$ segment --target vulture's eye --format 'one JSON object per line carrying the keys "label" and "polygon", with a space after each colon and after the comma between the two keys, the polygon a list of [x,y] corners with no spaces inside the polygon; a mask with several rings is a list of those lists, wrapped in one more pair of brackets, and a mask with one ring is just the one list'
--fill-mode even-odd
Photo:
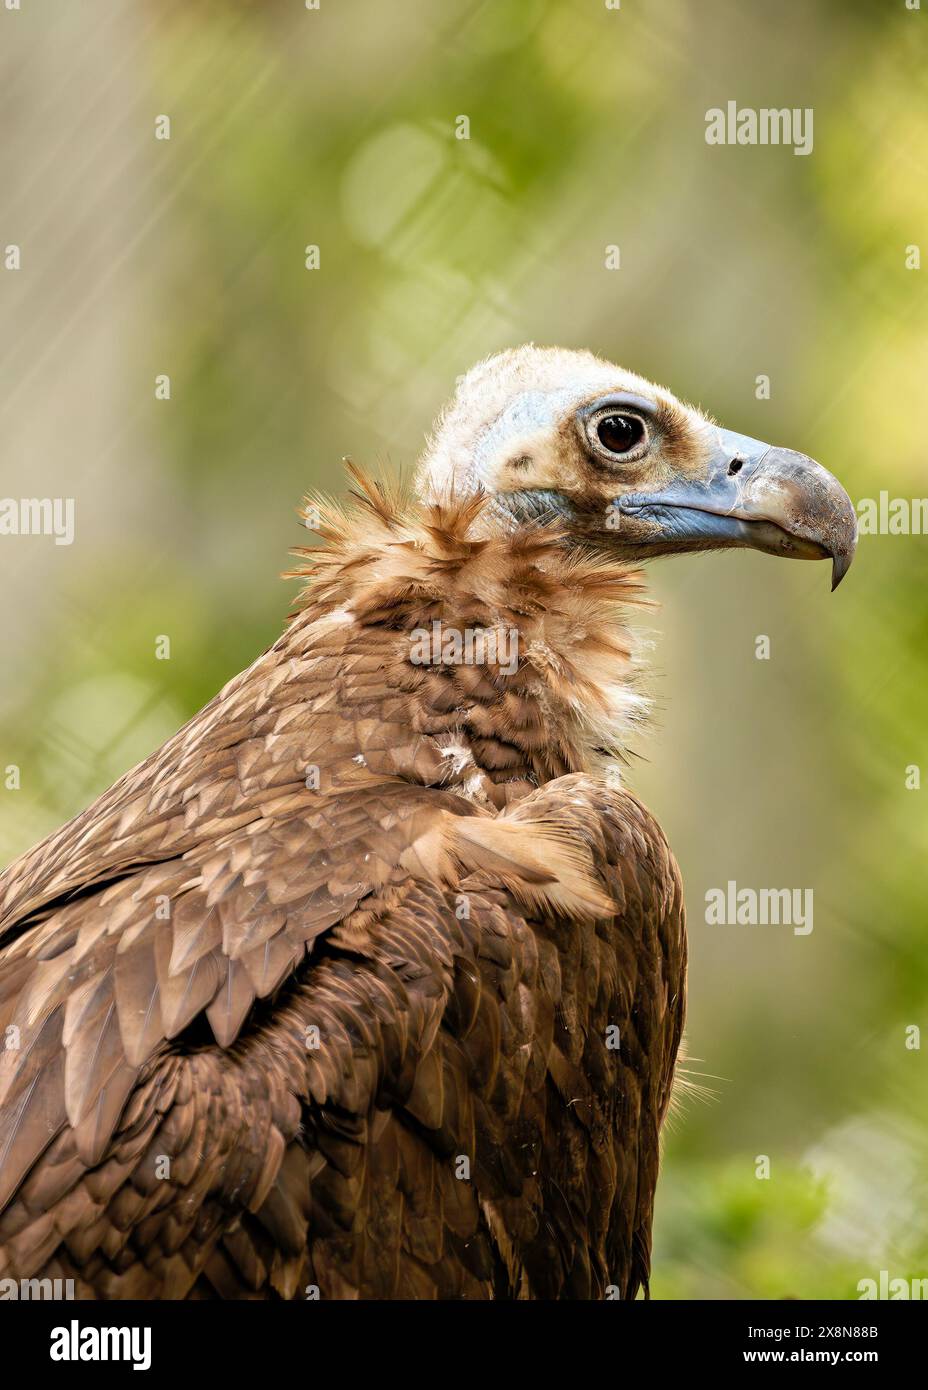
{"label": "vulture's eye", "polygon": [[643,422],[637,416],[622,414],[610,414],[600,419],[597,424],[596,431],[599,442],[608,452],[619,455],[626,454],[642,442],[645,436],[645,428]]}

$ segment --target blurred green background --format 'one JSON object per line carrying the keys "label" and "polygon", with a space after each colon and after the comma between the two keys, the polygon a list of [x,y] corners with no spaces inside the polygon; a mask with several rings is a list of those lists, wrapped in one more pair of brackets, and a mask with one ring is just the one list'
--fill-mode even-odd
{"label": "blurred green background", "polygon": [[[343,488],[340,458],[407,467],[455,377],[488,352],[528,340],[589,348],[670,386],[732,428],[816,455],[859,497],[928,495],[924,444],[927,362],[925,270],[906,269],[906,247],[928,248],[928,16],[898,0],[625,0],[613,11],[600,0],[330,0],[211,4],[47,1],[0,13],[0,245],[21,245],[22,270],[0,272],[0,493],[76,498],[76,543],[4,537],[0,765],[21,767],[21,789],[0,789],[0,859],[9,860],[72,814],[163,739],[277,635],[293,590],[276,577],[301,533],[294,510],[307,487]],[[906,1048],[906,1028],[928,1029],[924,791],[906,789],[906,767],[927,770],[928,604],[923,536],[863,536],[854,569],[834,598],[823,566],[779,564],[748,552],[654,563],[654,728],[638,741],[631,781],[664,823],[687,883],[691,945],[689,1069],[710,1094],[685,1096],[669,1137],[657,1203],[654,1297],[856,1297],[861,1278],[928,1277],[928,1048]],[[705,145],[705,111],[732,98],[741,105],[814,108],[814,152]],[[814,932],[705,925],[705,891],[727,883],[814,889]],[[754,659],[757,635],[770,636],[771,660]],[[155,117],[167,114],[172,139],[155,140]],[[606,246],[620,246],[621,270],[605,269]],[[170,375],[171,400],[154,396],[159,373]],[[171,660],[154,659],[160,634],[171,637]],[[305,269],[306,246],[319,246],[320,269]],[[770,400],[755,398],[759,374],[770,376]],[[770,1179],[755,1177],[756,1156],[770,1157]],[[454,138],[458,116],[469,116],[470,140]]]}

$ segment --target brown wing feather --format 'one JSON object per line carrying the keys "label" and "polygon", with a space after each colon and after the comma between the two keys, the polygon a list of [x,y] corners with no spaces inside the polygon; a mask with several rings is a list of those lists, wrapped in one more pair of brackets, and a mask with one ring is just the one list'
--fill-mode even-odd
{"label": "brown wing feather", "polygon": [[[570,559],[558,581],[556,543],[542,536],[496,546],[427,527],[407,536],[378,501],[384,533],[322,573],[319,603],[177,735],[77,818],[10,867],[0,882],[0,1276],[73,1278],[82,1297],[303,1297],[309,1285],[328,1297],[598,1297],[611,1285],[630,1298],[646,1280],[658,1143],[682,1023],[685,951],[679,878],[658,827],[634,800],[585,775],[558,775],[577,763],[589,729],[575,713],[583,700],[600,710],[624,642],[595,627],[591,597],[627,598],[635,583],[593,561]],[[513,591],[540,664],[501,692],[486,673],[462,667],[447,674],[410,666],[407,636],[433,586],[440,593],[478,557],[485,570],[454,593],[463,619],[478,624]],[[346,618],[336,581],[341,564],[360,616]],[[477,510],[451,519],[466,530]]]}
{"label": "brown wing feather", "polygon": [[[602,888],[625,905],[613,919],[528,918],[485,870],[460,881],[470,914],[461,920],[457,895],[407,877],[367,895],[347,954],[334,943],[283,992],[270,1019],[252,1024],[230,1051],[207,1050],[184,1056],[157,1047],[125,1095],[126,1076],[108,1078],[101,1103],[85,1105],[92,1083],[76,1089],[77,1129],[42,1101],[56,1128],[0,1219],[0,1244],[9,1272],[25,1278],[54,1266],[98,1296],[297,1296],[314,1284],[327,1296],[599,1296],[612,1284],[629,1297],[645,1281],[660,1121],[666,1106],[682,1013],[682,920],[678,880],[658,830],[633,800],[580,776],[544,787],[520,807],[519,819],[544,816],[589,853]],[[90,1049],[112,1031],[114,1014],[100,1010],[105,987],[93,981],[71,1010],[69,1044]],[[66,1089],[53,1061],[37,1071],[49,1096]],[[619,1026],[622,1050],[607,1050],[606,1028]],[[311,1028],[319,1029],[319,1048],[306,1047]],[[27,1096],[29,1076],[24,1075],[14,1095]],[[146,985],[136,1006],[149,1015]],[[46,1230],[50,1211],[58,1238]]]}

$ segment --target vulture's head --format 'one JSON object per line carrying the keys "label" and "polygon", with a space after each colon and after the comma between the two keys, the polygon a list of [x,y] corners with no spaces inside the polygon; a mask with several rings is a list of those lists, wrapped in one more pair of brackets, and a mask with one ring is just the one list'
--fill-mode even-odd
{"label": "vulture's head", "polygon": [[570,537],[601,544],[628,559],[745,546],[789,558],[832,560],[832,588],[836,587],[852,562],[857,538],[857,518],[847,493],[832,475],[808,456],[720,428],[698,410],[681,403],[668,391],[587,352],[527,346],[489,358],[466,374],[439,421],[419,465],[419,494],[432,501],[481,489],[491,496],[496,518],[514,523],[551,518],[561,521]]}

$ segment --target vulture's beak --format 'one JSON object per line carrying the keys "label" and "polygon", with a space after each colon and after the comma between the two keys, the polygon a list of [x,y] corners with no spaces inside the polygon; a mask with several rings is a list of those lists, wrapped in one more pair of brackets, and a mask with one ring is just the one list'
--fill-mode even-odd
{"label": "vulture's beak", "polygon": [[640,538],[644,550],[652,554],[725,546],[743,546],[790,558],[832,559],[832,591],[839,584],[853,560],[857,538],[857,518],[848,494],[833,476],[810,457],[725,430],[712,430],[713,440],[705,466],[697,477],[675,480],[659,492],[624,494],[613,503],[621,515],[651,524]]}

